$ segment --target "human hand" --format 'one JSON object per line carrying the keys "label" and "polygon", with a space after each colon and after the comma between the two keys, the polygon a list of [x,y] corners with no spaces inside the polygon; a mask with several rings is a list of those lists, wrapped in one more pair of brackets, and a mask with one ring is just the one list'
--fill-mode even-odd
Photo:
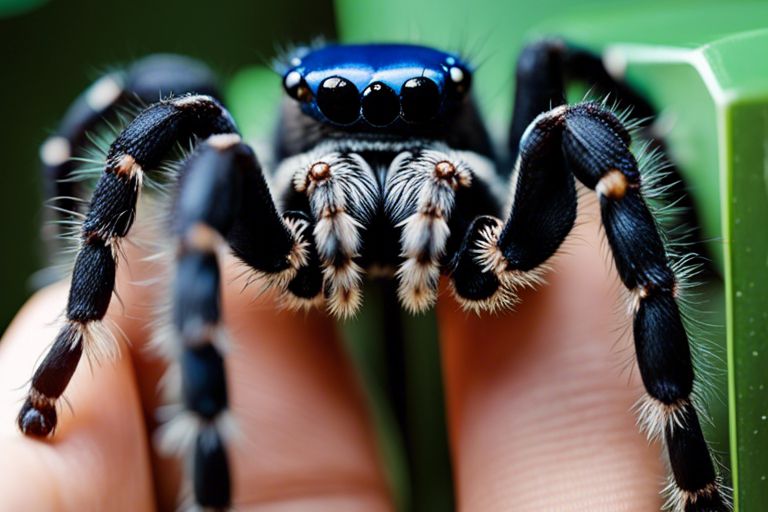
{"label": "human hand", "polygon": [[[642,395],[636,371],[629,379],[620,366],[631,354],[629,330],[620,286],[605,251],[600,250],[597,212],[591,203],[561,253],[552,260],[547,287],[523,293],[514,313],[478,317],[461,311],[444,286],[437,312],[441,335],[450,437],[459,510],[474,512],[520,510],[657,511],[662,503],[658,493],[664,474],[658,448],[638,432],[630,406]],[[255,300],[236,283],[224,287],[225,324],[234,344],[226,359],[232,407],[240,431],[230,445],[237,510],[280,511],[385,511],[394,509],[362,394],[332,323],[321,311],[306,315],[277,311],[269,295]],[[165,369],[147,348],[150,295],[157,291],[130,283],[145,280],[152,270],[138,263],[138,250],[127,247],[129,264],[122,263],[119,289],[122,302],[114,300],[108,317],[132,343],[116,364],[80,365],[66,394],[73,412],[64,408],[54,437],[47,441],[24,437],[16,429],[15,416],[35,363],[56,334],[53,321],[65,305],[66,284],[59,284],[39,292],[19,314],[0,345],[0,510],[145,510],[174,508],[180,473],[173,460],[157,455],[150,447],[156,407],[162,402],[157,385]],[[228,262],[229,275],[236,272]]]}

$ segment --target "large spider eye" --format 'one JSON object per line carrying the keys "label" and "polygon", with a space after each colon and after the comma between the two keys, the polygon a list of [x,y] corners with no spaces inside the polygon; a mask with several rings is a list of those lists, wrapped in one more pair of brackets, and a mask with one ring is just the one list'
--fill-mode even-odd
{"label": "large spider eye", "polygon": [[338,76],[334,76],[325,79],[320,85],[317,95],[317,103],[320,110],[330,121],[340,124],[350,124],[354,122],[358,119],[360,112],[360,104],[359,93],[354,84]]}
{"label": "large spider eye", "polygon": [[294,70],[286,74],[283,80],[283,84],[287,94],[297,101],[303,102],[307,102],[311,100],[312,94],[307,84],[302,76],[299,72]]}
{"label": "large spider eye", "polygon": [[398,117],[400,110],[400,102],[394,90],[381,82],[377,82],[368,86],[364,91],[362,97],[362,113],[367,122],[375,126],[386,126],[390,124]]}
{"label": "large spider eye", "polygon": [[465,95],[469,90],[472,78],[470,71],[462,67],[453,65],[448,70],[448,76],[452,91],[457,95]]}
{"label": "large spider eye", "polygon": [[439,90],[437,86],[431,79],[423,77],[418,77],[407,80],[404,84],[401,93],[401,101],[404,120],[410,123],[419,123],[427,121],[433,118],[437,115],[440,105],[441,99]]}

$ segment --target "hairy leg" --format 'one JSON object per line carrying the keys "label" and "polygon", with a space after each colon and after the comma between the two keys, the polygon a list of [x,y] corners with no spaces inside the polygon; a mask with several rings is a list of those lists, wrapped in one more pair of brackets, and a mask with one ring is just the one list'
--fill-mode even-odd
{"label": "hairy leg", "polygon": [[152,104],[164,98],[192,93],[208,95],[220,99],[216,77],[205,65],[193,59],[179,55],[159,54],[146,57],[135,62],[123,72],[119,71],[109,73],[99,78],[70,105],[55,133],[46,139],[40,149],[47,198],[54,200],[58,219],[65,219],[70,212],[79,212],[81,191],[78,181],[73,174],[79,165],[76,157],[83,157],[88,143],[88,137],[98,132],[99,128],[109,123],[114,123],[120,113],[141,106]]}

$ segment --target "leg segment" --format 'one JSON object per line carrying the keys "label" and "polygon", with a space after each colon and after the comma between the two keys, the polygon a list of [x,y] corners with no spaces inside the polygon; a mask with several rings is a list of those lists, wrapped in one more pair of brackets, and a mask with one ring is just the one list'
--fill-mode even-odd
{"label": "leg segment", "polygon": [[668,452],[674,479],[672,486],[674,505],[680,511],[727,511],[726,502],[720,491],[716,471],[704,438],[692,399],[694,373],[688,339],[676,300],[677,283],[654,220],[642,197],[640,173],[622,134],[601,119],[611,115],[606,112],[597,113],[595,105],[586,105],[582,108],[574,108],[565,119],[563,146],[573,172],[580,181],[598,193],[606,233],[621,280],[636,297],[634,335],[638,366],[648,395],[645,407],[649,418],[657,418],[659,424],[647,424],[650,435],[663,436]]}
{"label": "leg segment", "polygon": [[[186,413],[166,427],[166,435],[173,437],[184,427],[173,428],[175,424],[191,422],[195,428],[192,487],[197,505],[219,510],[226,508],[231,504],[231,480],[222,424],[228,403],[224,361],[216,343],[220,320],[220,274],[216,251],[226,245],[225,238],[235,241],[234,251],[256,269],[276,275],[285,283],[295,276],[297,268],[307,262],[306,243],[300,238],[308,223],[300,218],[282,222],[273,205],[260,168],[251,149],[242,143],[236,134],[211,136],[188,161],[183,170],[175,212],[175,231],[180,240],[173,298],[173,322],[178,335],[182,381],[182,402]],[[269,240],[268,247],[256,252],[250,250],[252,245]],[[256,228],[256,220],[260,227],[247,238],[243,229],[249,227]]]}
{"label": "leg segment", "polygon": [[[648,155],[667,155],[665,143],[659,134],[655,120],[657,113],[651,104],[623,81],[624,66],[610,55],[602,56],[557,39],[545,39],[531,44],[523,49],[517,63],[517,83],[514,114],[509,135],[509,151],[513,162],[517,157],[521,138],[525,130],[538,115],[565,102],[565,83],[581,82],[596,96],[605,97],[639,121],[632,126],[632,131],[638,133],[647,145],[644,152]],[[658,173],[654,179],[658,180],[657,190],[665,191],[664,195],[674,199],[675,205],[676,243],[687,245],[695,256],[694,266],[711,270],[711,263],[703,256],[707,249],[701,237],[694,201],[687,189],[678,169],[673,162],[663,159],[663,171]]]}
{"label": "leg segment", "polygon": [[321,303],[323,299],[323,273],[313,234],[314,226],[311,217],[300,211],[287,211],[282,215],[295,233],[299,233],[299,227],[302,226],[301,237],[306,240],[306,264],[298,269],[295,276],[287,284],[283,298],[291,309],[308,309]]}
{"label": "leg segment", "polygon": [[55,404],[71,379],[82,352],[96,356],[105,353],[114,353],[111,342],[99,336],[101,321],[106,313],[114,286],[117,256],[120,240],[128,233],[134,218],[136,202],[145,169],[153,168],[176,140],[193,135],[206,136],[212,133],[225,133],[234,131],[235,127],[228,113],[212,98],[204,96],[187,96],[154,105],[142,112],[118,137],[110,147],[106,166],[94,192],[90,210],[82,227],[81,248],[75,263],[66,314],[66,324],[57,337],[52,348],[34,374],[29,394],[18,416],[18,425],[24,433],[44,437],[54,431],[56,424]]}
{"label": "leg segment", "polygon": [[525,131],[534,119],[540,114],[565,103],[565,89],[563,71],[565,47],[562,43],[554,41],[542,41],[526,46],[518,57],[516,71],[516,86],[514,102],[514,111],[509,134],[509,149],[512,162],[517,158],[521,140]]}
{"label": "leg segment", "polygon": [[517,286],[539,283],[541,279],[541,266],[559,247],[572,228],[576,214],[576,196],[573,178],[566,168],[562,151],[558,116],[565,112],[565,107],[558,107],[549,114],[540,115],[525,134],[511,184],[513,201],[507,223],[502,223],[498,218],[478,218],[466,234],[462,247],[454,259],[452,271],[454,287],[463,306],[472,310],[487,309],[493,310],[516,301],[514,290]]}
{"label": "leg segment", "polygon": [[[236,191],[233,185],[237,182],[231,159],[219,154],[212,146],[207,145],[194,154],[187,165],[178,200],[176,216],[179,225],[175,229],[180,240],[173,294],[173,323],[179,337],[180,364],[182,379],[182,403],[185,410],[184,420],[192,422],[195,430],[192,484],[195,501],[203,507],[224,508],[231,503],[229,466],[220,424],[228,405],[228,397],[223,358],[215,342],[220,321],[220,275],[216,252],[233,222]],[[171,423],[165,434],[169,437],[175,433]],[[218,200],[218,208],[212,208],[214,200]]]}
{"label": "leg segment", "polygon": [[56,198],[59,212],[77,211],[78,204],[75,198],[79,196],[78,183],[71,177],[78,163],[71,158],[87,143],[87,134],[94,130],[106,120],[110,120],[119,109],[128,107],[134,102],[150,104],[170,95],[182,95],[191,92],[219,97],[215,76],[206,66],[192,59],[176,55],[153,55],[137,61],[125,73],[115,72],[103,76],[89,87],[69,108],[55,133],[44,142],[40,151],[46,185],[47,198]]}

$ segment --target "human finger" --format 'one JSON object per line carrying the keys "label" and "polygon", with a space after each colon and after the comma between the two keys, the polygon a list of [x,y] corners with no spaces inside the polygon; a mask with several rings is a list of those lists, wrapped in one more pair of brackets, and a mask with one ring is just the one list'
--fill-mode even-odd
{"label": "human finger", "polygon": [[[238,509],[279,510],[296,508],[302,510],[392,510],[392,501],[377,449],[372,425],[359,383],[341,345],[341,339],[333,320],[320,310],[308,313],[283,310],[273,294],[260,293],[260,281],[243,290],[242,264],[222,253],[222,328],[228,341],[224,353],[229,399],[229,414],[236,428],[226,441],[233,474],[234,501]],[[114,319],[129,336],[149,432],[159,428],[156,412],[167,400],[159,390],[166,366],[151,346],[152,330],[142,319],[157,317],[156,309],[166,295],[163,282],[148,289],[140,284],[157,278],[151,265],[141,264],[136,248],[128,248],[126,256],[132,260],[130,276],[120,280],[120,295],[125,306]],[[181,472],[178,467],[179,458],[162,455],[153,450],[152,457],[160,509],[172,509],[178,503]]]}
{"label": "human finger", "polygon": [[[455,302],[445,301],[438,308],[447,392],[450,437],[456,471],[460,510],[479,512],[510,510],[563,510],[618,511],[659,510],[661,503],[659,489],[664,476],[658,444],[650,444],[637,428],[631,408],[643,391],[634,365],[626,303],[612,264],[600,247],[599,216],[594,204],[588,204],[579,216],[584,222],[576,228],[561,253],[553,259],[546,286],[523,292],[514,313],[477,317],[461,312]],[[621,369],[630,358],[630,377]]]}

